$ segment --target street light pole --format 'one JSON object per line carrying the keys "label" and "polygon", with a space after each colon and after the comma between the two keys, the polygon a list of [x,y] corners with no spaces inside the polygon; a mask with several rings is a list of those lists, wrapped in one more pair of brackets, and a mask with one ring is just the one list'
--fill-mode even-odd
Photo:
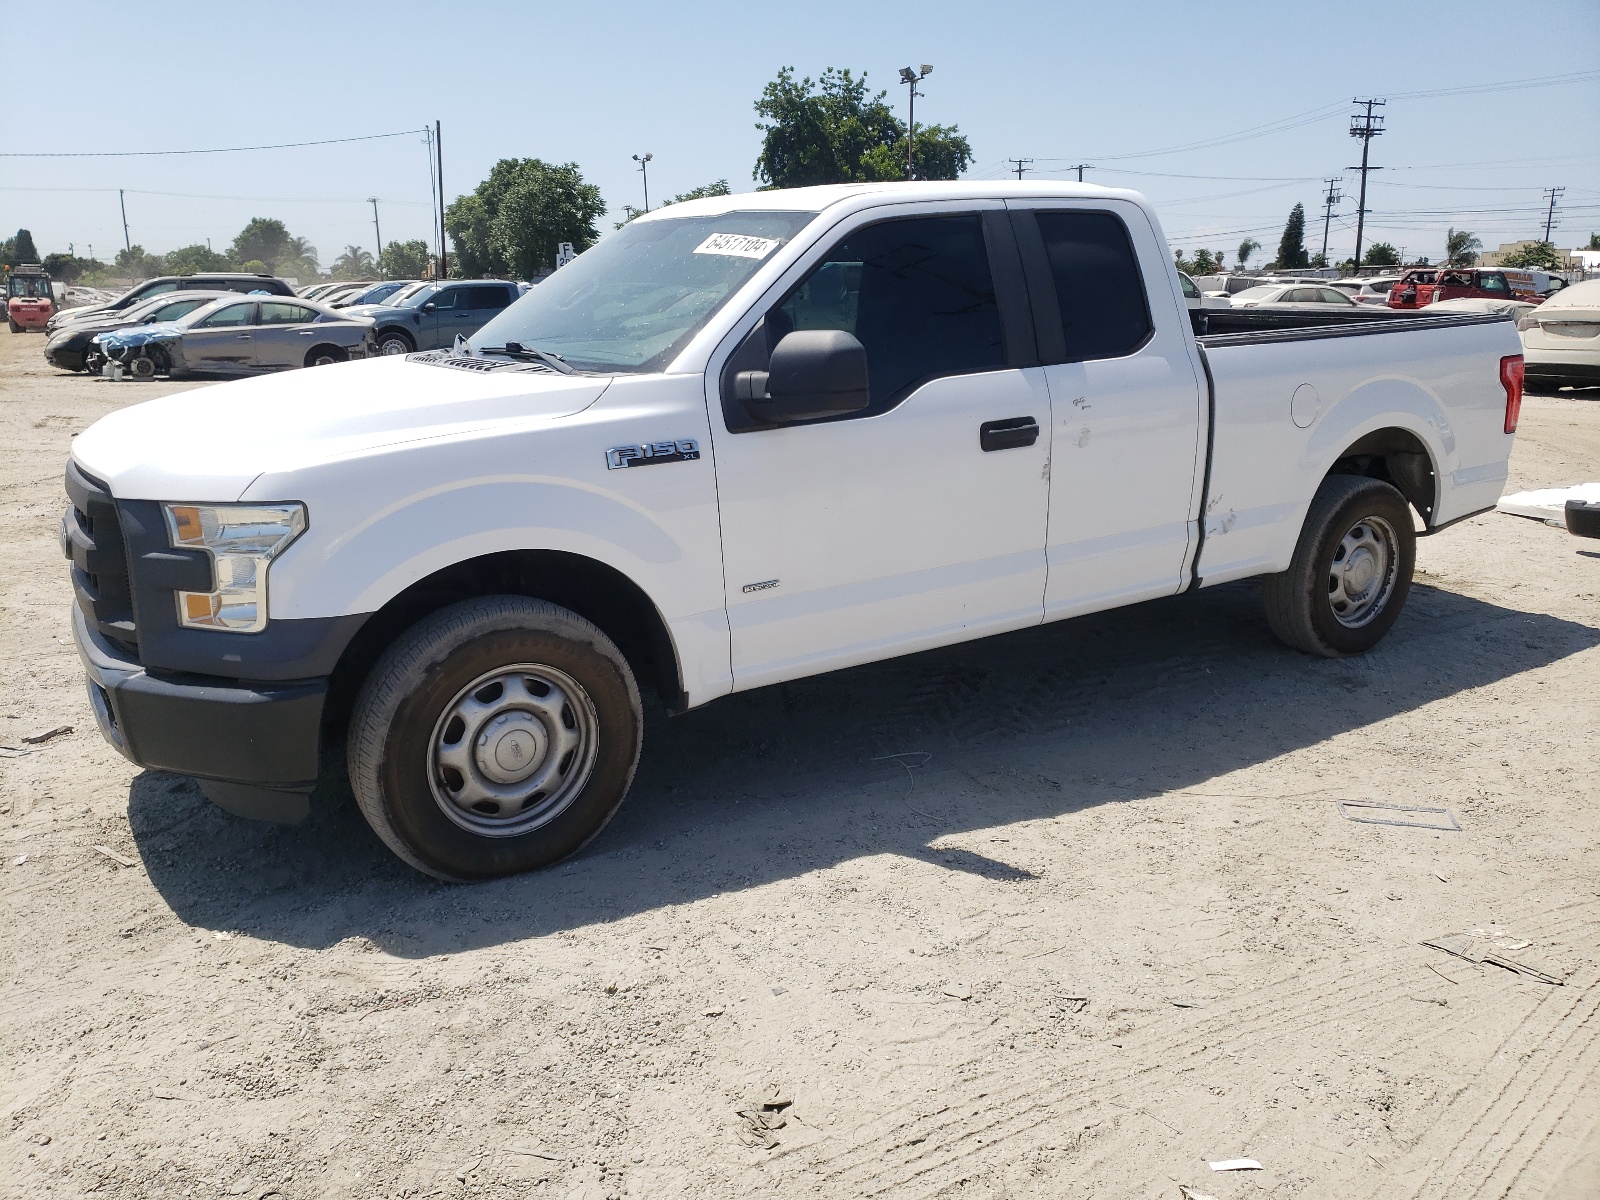
{"label": "street light pole", "polygon": [[907,181],[916,179],[915,154],[915,128],[914,107],[915,99],[922,94],[917,89],[917,84],[931,72],[933,68],[930,64],[922,63],[919,70],[908,66],[900,70],[900,81],[908,86],[909,91],[908,104],[908,124],[906,174]]}
{"label": "street light pole", "polygon": [[[377,197],[368,197],[369,201],[373,207],[375,234],[377,249],[377,259],[375,259],[375,266],[381,257],[382,249],[381,230],[379,224],[378,204],[379,200]],[[378,272],[381,274],[381,267]]]}
{"label": "street light pole", "polygon": [[644,213],[650,212],[648,193],[647,163],[653,159],[653,154],[648,152],[642,155],[636,154],[632,156],[633,160],[639,164],[639,170],[642,176],[644,203]]}

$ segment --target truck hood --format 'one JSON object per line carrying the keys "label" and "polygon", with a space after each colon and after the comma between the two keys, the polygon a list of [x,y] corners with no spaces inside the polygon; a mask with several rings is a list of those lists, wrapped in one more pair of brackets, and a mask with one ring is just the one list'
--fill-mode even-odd
{"label": "truck hood", "polygon": [[72,457],[87,472],[105,482],[118,498],[226,502],[236,500],[261,473],[285,474],[309,466],[372,454],[388,446],[430,439],[511,432],[580,412],[599,398],[611,381],[609,376],[565,375],[510,368],[480,373],[395,357],[300,370],[203,387],[131,406],[102,418],[73,441]]}

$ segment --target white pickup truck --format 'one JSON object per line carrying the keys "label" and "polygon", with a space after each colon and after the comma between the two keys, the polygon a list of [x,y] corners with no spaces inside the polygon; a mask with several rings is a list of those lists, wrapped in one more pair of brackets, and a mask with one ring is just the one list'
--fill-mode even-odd
{"label": "white pickup truck", "polygon": [[415,868],[447,880],[480,880],[551,864],[593,839],[625,797],[642,747],[641,683],[675,713],[747,689],[1251,576],[1264,576],[1267,621],[1289,646],[1330,657],[1369,650],[1400,616],[1412,575],[1416,537],[1490,508],[1501,493],[1521,396],[1520,340],[1508,318],[1415,316],[1253,330],[1196,337],[1157,218],[1139,194],[1080,185],[956,183],[821,187],[688,201],[635,220],[547,279],[457,347],[225,384],[138,404],[101,419],[72,445],[62,537],[76,589],[75,629],[101,731],[134,762],[192,776],[216,803],[237,814],[289,822],[306,814],[323,747],[343,740],[352,791],[380,838]]}

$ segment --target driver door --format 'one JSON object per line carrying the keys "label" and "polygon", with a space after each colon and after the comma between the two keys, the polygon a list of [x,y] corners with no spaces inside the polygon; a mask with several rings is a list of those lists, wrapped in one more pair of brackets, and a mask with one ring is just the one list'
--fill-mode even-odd
{"label": "driver door", "polygon": [[1036,355],[1014,242],[998,203],[990,213],[916,210],[885,220],[883,208],[856,219],[765,314],[735,352],[738,364],[754,349],[765,355],[787,331],[836,328],[855,335],[867,352],[870,403],[858,413],[789,424],[760,424],[727,388],[715,451],[735,689],[747,688],[1039,623],[1044,595],[1050,401]]}
{"label": "driver door", "polygon": [[256,310],[256,301],[248,300],[229,304],[205,317],[185,331],[181,344],[184,364],[189,370],[220,373],[242,373],[253,369],[256,360],[254,346]]}

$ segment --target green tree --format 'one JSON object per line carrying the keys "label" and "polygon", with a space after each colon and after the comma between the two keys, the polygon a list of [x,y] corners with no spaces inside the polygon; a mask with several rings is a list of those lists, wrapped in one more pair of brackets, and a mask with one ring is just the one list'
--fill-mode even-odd
{"label": "green tree", "polygon": [[506,275],[533,278],[553,267],[560,242],[571,242],[580,253],[600,237],[596,223],[606,210],[597,186],[585,183],[576,163],[550,164],[537,159],[501,159],[471,195],[458,197],[446,210],[446,226],[455,249],[454,273],[459,277]]}
{"label": "green tree", "polygon": [[420,279],[426,275],[434,257],[426,241],[417,239],[404,242],[391,241],[384,247],[378,262],[381,275],[388,279]]}
{"label": "green tree", "polygon": [[1398,250],[1391,244],[1384,242],[1376,242],[1368,248],[1364,257],[1364,265],[1371,266],[1395,266],[1400,264],[1400,256]]}
{"label": "green tree", "polygon": [[[887,92],[868,93],[865,73],[858,77],[847,69],[827,68],[818,80],[795,78],[793,68],[784,66],[755,103],[764,142],[752,176],[770,187],[795,187],[819,184],[905,179],[908,130],[886,103]],[[970,144],[957,127],[935,125],[918,128],[915,147],[918,178],[955,179],[973,161]]]}
{"label": "green tree", "polygon": [[189,275],[204,272],[230,270],[232,265],[226,255],[211,251],[206,245],[197,243],[170,252],[164,256],[166,274]]}
{"label": "green tree", "polygon": [[135,244],[118,252],[111,266],[117,276],[140,280],[167,274],[162,256],[148,254],[141,245]]}
{"label": "green tree", "polygon": [[317,250],[305,239],[291,235],[281,220],[257,217],[251,220],[234,240],[228,255],[241,271],[254,269],[245,264],[259,261],[266,272],[278,275],[302,277],[318,274]]}
{"label": "green tree", "polygon": [[374,277],[378,271],[377,263],[370,251],[355,245],[346,245],[344,252],[331,264],[330,271],[335,278],[346,279],[364,279]]}
{"label": "green tree", "polygon": [[1591,233],[1586,249],[1591,250],[1600,250],[1600,234],[1595,233]]}
{"label": "green tree", "polygon": [[1218,256],[1214,256],[1212,252],[1204,249],[1195,251],[1188,273],[1195,276],[1205,276],[1219,273],[1221,268]]}
{"label": "green tree", "polygon": [[1458,231],[1451,227],[1447,232],[1445,255],[1445,265],[1455,267],[1467,267],[1475,263],[1482,248],[1482,242],[1477,236],[1468,231],[1462,230]]}
{"label": "green tree", "polygon": [[1552,242],[1536,241],[1517,248],[1503,257],[1501,265],[1514,268],[1554,270],[1560,266],[1560,256]]}
{"label": "green tree", "polygon": [[1285,270],[1306,269],[1309,265],[1309,256],[1304,244],[1305,216],[1303,204],[1297,203],[1289,215],[1281,238],[1276,260],[1276,269]]}
{"label": "green tree", "polygon": [[1237,262],[1240,269],[1244,269],[1249,259],[1260,247],[1260,243],[1254,239],[1246,237],[1239,245],[1237,251]]}
{"label": "green tree", "polygon": [[14,237],[0,243],[0,263],[11,266],[16,266],[24,263],[35,264],[42,262],[39,255],[30,231],[26,229],[19,229]]}
{"label": "green tree", "polygon": [[91,271],[103,270],[105,265],[96,261],[58,252],[44,256],[42,265],[55,281],[66,283],[75,282]]}

